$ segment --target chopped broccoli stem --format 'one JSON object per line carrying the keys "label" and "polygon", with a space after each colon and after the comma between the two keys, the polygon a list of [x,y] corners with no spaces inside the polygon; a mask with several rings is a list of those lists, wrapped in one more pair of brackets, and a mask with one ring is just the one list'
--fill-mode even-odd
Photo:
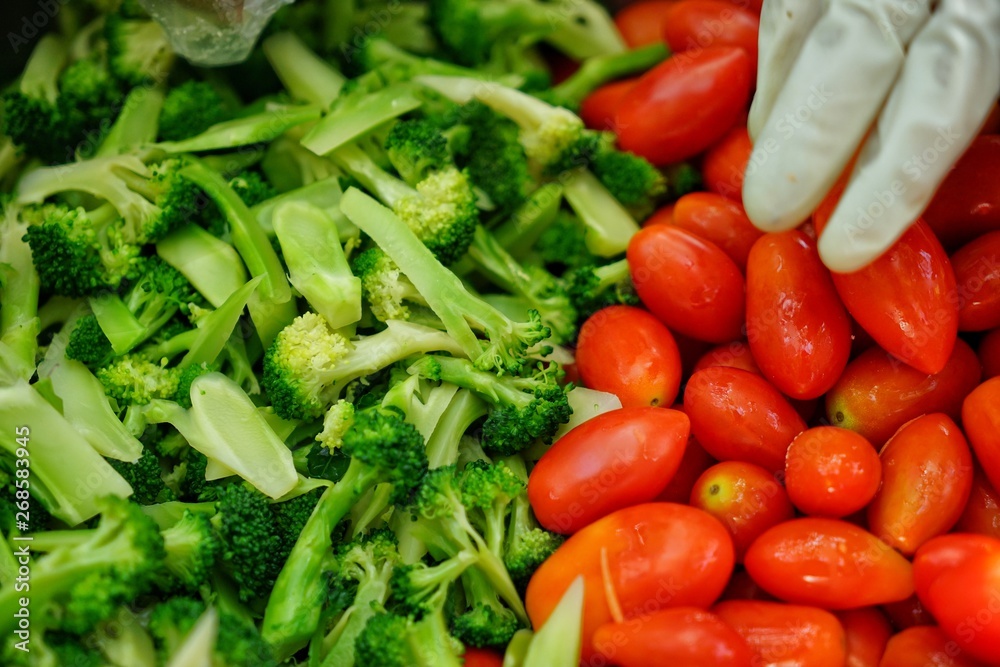
{"label": "chopped broccoli stem", "polygon": [[295,127],[314,121],[320,117],[321,109],[315,105],[275,105],[267,111],[217,123],[209,127],[197,135],[174,141],[162,141],[154,146],[171,154],[196,153],[226,149],[231,149],[270,142]]}
{"label": "chopped broccoli stem", "polygon": [[293,32],[281,32],[269,36],[262,42],[262,48],[268,60],[282,82],[294,98],[328,109],[339,94],[346,80],[344,76],[305,45]]}
{"label": "chopped broccoli stem", "polygon": [[141,86],[131,90],[123,103],[121,112],[95,153],[95,157],[112,156],[128,152],[155,141],[157,134],[158,122],[165,99],[163,93],[157,88]]}
{"label": "chopped broccoli stem", "polygon": [[544,623],[536,632],[529,645],[523,663],[524,667],[575,667],[579,664],[582,646],[583,616],[585,593],[584,579],[582,576],[575,579],[563,594],[558,603]]}
{"label": "chopped broccoli stem", "polygon": [[301,141],[302,145],[317,155],[327,155],[366,134],[382,124],[417,108],[423,103],[413,92],[411,86],[404,84],[396,84],[364,97],[355,104],[347,104],[335,107],[308,131]]}
{"label": "chopped broccoli stem", "polygon": [[231,245],[197,225],[186,225],[158,241],[155,248],[158,256],[181,273],[211,305],[218,308],[234,293],[246,283],[248,279],[245,268],[239,254]]}
{"label": "chopped broccoli stem", "polygon": [[594,254],[603,257],[612,257],[625,251],[631,238],[640,228],[629,213],[588,169],[574,171],[564,182],[564,193],[567,201],[588,229],[585,239],[588,247]]}
{"label": "chopped broccoli stem", "polygon": [[547,183],[536,190],[506,219],[491,231],[498,242],[515,258],[522,258],[527,255],[540,237],[557,218],[561,207],[563,190],[558,183]]}
{"label": "chopped broccoli stem", "polygon": [[577,71],[558,85],[554,86],[546,98],[551,102],[574,109],[578,108],[583,99],[599,87],[615,79],[645,71],[669,57],[670,51],[663,42],[637,48],[628,52],[600,55],[586,59]]}
{"label": "chopped broccoli stem", "polygon": [[34,265],[30,246],[24,239],[28,226],[19,219],[13,206],[0,207],[0,280],[0,343],[11,352],[10,359],[16,361],[18,375],[26,381],[30,379],[34,371],[38,346],[37,339],[40,323],[38,317],[40,279]]}

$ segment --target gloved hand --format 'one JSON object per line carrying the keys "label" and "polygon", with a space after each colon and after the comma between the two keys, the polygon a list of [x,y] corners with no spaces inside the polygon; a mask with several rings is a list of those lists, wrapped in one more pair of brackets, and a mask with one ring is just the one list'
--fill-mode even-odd
{"label": "gloved hand", "polygon": [[923,211],[946,174],[973,139],[1000,91],[1000,0],[765,0],[761,16],[758,83],[747,126],[756,144],[744,181],[743,198],[748,217],[762,230],[775,231],[796,227],[815,210],[861,145],[858,159],[843,195],[818,244],[823,261],[833,271],[850,272],[869,264],[898,239]]}

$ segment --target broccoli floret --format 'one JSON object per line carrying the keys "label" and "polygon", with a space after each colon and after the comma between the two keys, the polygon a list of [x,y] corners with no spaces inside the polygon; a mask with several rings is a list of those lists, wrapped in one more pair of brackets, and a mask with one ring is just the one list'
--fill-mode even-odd
{"label": "broccoli floret", "polygon": [[522,74],[491,68],[495,71],[487,71],[483,68],[473,69],[434,58],[415,55],[379,35],[364,40],[358,48],[351,51],[351,62],[358,71],[377,73],[380,77],[393,82],[408,81],[417,76],[426,75],[459,76],[484,81],[498,80],[508,85],[521,86],[526,79]]}
{"label": "broccoli floret", "polygon": [[558,273],[566,270],[598,263],[598,258],[586,247],[586,228],[578,218],[568,212],[560,212],[557,217],[539,237],[534,248],[545,265]]}
{"label": "broccoli floret", "polygon": [[531,183],[530,172],[526,154],[518,138],[519,132],[516,124],[480,102],[474,101],[462,107],[461,112],[462,121],[469,129],[468,159],[466,168],[473,183],[487,194],[502,216],[517,208],[525,199]]}
{"label": "broccoli floret", "polygon": [[96,318],[92,313],[78,319],[70,334],[66,350],[66,358],[80,361],[86,365],[92,370],[96,370],[108,364],[114,355],[110,342],[102,330]]}
{"label": "broccoli floret", "polygon": [[190,395],[192,383],[200,377],[212,372],[218,372],[218,368],[206,363],[200,363],[181,368],[177,376],[177,387],[174,396],[174,400],[183,408],[188,409],[192,407]]}
{"label": "broccoli floret", "polygon": [[[542,324],[537,312],[530,313],[528,322],[516,323],[469,292],[459,278],[437,261],[401,219],[369,197],[352,187],[343,197],[341,207],[347,217],[372,238],[417,289],[429,306],[441,320],[461,350],[481,368],[516,371],[524,366],[526,350],[549,336],[550,330]],[[485,346],[476,335],[474,326],[484,331],[488,339]]]}
{"label": "broccoli floret", "polygon": [[[514,495],[512,500],[509,521],[505,532],[504,561],[512,577],[519,586],[525,586],[533,573],[564,541],[564,537],[542,528],[535,517],[526,493]],[[502,459],[510,473],[517,476],[526,486],[528,479],[528,475],[523,459],[519,456],[513,456]]]}
{"label": "broccoli floret", "polygon": [[429,614],[418,621],[399,615],[382,612],[372,617],[358,637],[355,646],[355,663],[369,667],[460,667],[462,662],[456,642],[449,634],[443,614]]}
{"label": "broccoli floret", "polygon": [[480,370],[466,360],[440,356],[426,356],[411,365],[408,371],[428,378],[449,382],[473,391],[493,406],[483,426],[483,445],[486,450],[505,455],[517,453],[539,439],[550,442],[561,424],[566,423],[572,413],[564,389],[557,383],[562,374],[555,366],[541,367],[531,376],[500,376]]}
{"label": "broccoli floret", "polygon": [[627,259],[622,259],[602,266],[584,265],[567,272],[565,278],[568,292],[581,320],[585,319],[602,308],[613,305],[639,305],[640,301],[632,283]]}
{"label": "broccoli floret", "polygon": [[220,561],[239,589],[239,598],[244,602],[268,597],[292,546],[284,542],[284,536],[266,496],[245,484],[230,484],[219,488],[216,502],[217,512],[212,521],[219,533],[222,544]]}
{"label": "broccoli floret", "polygon": [[448,141],[434,122],[424,119],[400,120],[394,124],[386,140],[385,146],[389,159],[404,181],[412,185],[419,183],[433,172],[450,165],[451,159],[448,149]]}
{"label": "broccoli floret", "polygon": [[513,500],[526,492],[526,482],[504,462],[492,463],[478,459],[467,464],[463,472],[462,483],[462,492],[463,500],[475,525],[481,530],[491,551],[499,557],[503,558],[507,518]]}
{"label": "broccoli floret", "polygon": [[177,393],[179,374],[176,368],[167,368],[136,353],[115,358],[111,363],[97,371],[96,375],[104,386],[107,394],[118,402],[120,407],[148,405],[153,399],[173,400]]}
{"label": "broccoli floret", "polygon": [[562,19],[550,6],[531,0],[518,0],[508,1],[488,0],[475,2],[468,0],[431,0],[428,4],[430,10],[429,21],[443,44],[447,47],[449,55],[461,64],[473,67],[484,65],[489,59],[497,42],[538,38],[554,30]]}
{"label": "broccoli floret", "polygon": [[329,408],[324,417],[322,431],[316,436],[316,440],[327,450],[332,453],[340,448],[343,443],[343,437],[347,430],[353,422],[355,407],[351,402],[340,399]]}
{"label": "broccoli floret", "polygon": [[393,500],[404,499],[428,469],[423,436],[395,410],[373,406],[356,412],[351,426],[344,435],[342,449],[352,460],[342,479],[324,492],[293,548],[270,597],[265,613],[262,634],[274,647],[279,659],[286,658],[302,647],[316,631],[319,624],[323,598],[322,573],[334,528],[368,490],[381,483],[394,484]]}
{"label": "broccoli floret", "polygon": [[614,197],[629,210],[633,217],[640,220],[646,218],[657,207],[659,198],[667,192],[667,184],[663,174],[645,159],[627,152],[618,151],[608,147],[598,151],[592,162],[591,168],[597,177]]}
{"label": "broccoli floret", "polygon": [[[211,667],[273,667],[277,664],[270,649],[262,639],[253,623],[228,610],[220,603],[218,607],[218,628],[216,640],[211,653]],[[150,613],[148,624],[150,633],[155,641],[160,660],[165,664],[184,641],[206,609],[205,603],[194,598],[177,596],[158,603]]]}
{"label": "broccoli floret", "polygon": [[159,650],[160,658],[165,664],[171,655],[183,644],[184,640],[205,610],[204,602],[190,597],[176,596],[158,603],[150,613],[148,623],[148,630],[155,641]]}
{"label": "broccoli floret", "polygon": [[501,649],[507,645],[515,633],[525,626],[510,608],[504,605],[488,579],[477,568],[471,568],[462,575],[461,582],[464,593],[466,609],[453,618],[453,631],[456,637],[467,645],[478,647],[490,647]]}
{"label": "broccoli floret", "polygon": [[385,322],[391,320],[408,320],[411,316],[411,306],[426,307],[426,302],[413,285],[402,273],[397,265],[379,247],[371,247],[355,256],[351,263],[352,272],[360,281],[363,295],[373,314],[380,321]]}
{"label": "broccoli floret", "polygon": [[132,486],[133,492],[132,500],[142,505],[149,505],[174,500],[174,494],[166,485],[162,477],[162,471],[159,459],[153,452],[146,450],[136,462],[129,463],[112,459],[107,459],[112,467]]}
{"label": "broccoli floret", "polygon": [[251,170],[243,170],[229,180],[229,186],[249,208],[255,206],[274,197],[278,194],[274,187],[268,182],[263,177],[259,172]]}
{"label": "broccoli floret", "polygon": [[159,119],[159,136],[161,140],[174,141],[191,137],[201,133],[217,123],[230,119],[232,114],[224,99],[210,83],[191,80],[170,89],[165,98]]}
{"label": "broccoli floret", "polygon": [[[101,516],[96,528],[35,535],[35,548],[49,552],[36,560],[32,569],[32,611],[42,617],[49,616],[59,618],[58,627],[81,635],[110,616],[119,605],[133,600],[147,591],[162,565],[165,555],[163,540],[154,522],[142,512],[139,506],[124,499],[108,496],[101,501]],[[9,587],[0,592],[0,608],[5,612],[0,625],[7,634],[13,630],[20,593]]]}
{"label": "broccoli floret", "polygon": [[186,509],[178,522],[162,531],[166,555],[165,566],[170,578],[159,582],[160,587],[167,590],[183,589],[193,591],[207,582],[211,571],[222,550],[222,543],[215,531],[208,516],[202,513],[196,513]]}
{"label": "broccoli floret", "polygon": [[105,17],[104,33],[107,43],[109,67],[114,76],[131,86],[152,82],[157,83],[165,80],[173,64],[175,56],[166,33],[156,21],[126,18],[119,14],[111,14]]}

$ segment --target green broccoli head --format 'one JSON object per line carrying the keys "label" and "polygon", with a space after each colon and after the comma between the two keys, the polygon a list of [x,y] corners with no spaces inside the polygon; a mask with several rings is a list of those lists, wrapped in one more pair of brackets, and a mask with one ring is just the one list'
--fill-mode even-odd
{"label": "green broccoli head", "polygon": [[96,370],[108,364],[114,356],[111,344],[98,323],[96,316],[89,314],[79,318],[70,334],[66,349],[66,358],[77,360],[86,365],[92,370]]}
{"label": "green broccoli head", "polygon": [[464,255],[472,241],[478,218],[475,193],[466,174],[453,167],[433,172],[415,186],[419,196],[403,198],[393,209],[437,258],[444,265],[452,264]]}
{"label": "green broccoli head", "polygon": [[[481,603],[473,605],[469,610],[454,617],[452,624],[452,630],[456,637],[466,645],[484,648],[488,647],[502,649],[510,642],[514,634],[523,627],[513,611],[505,607],[497,600],[496,606]],[[493,598],[497,599],[494,592]]]}
{"label": "green broccoli head", "polygon": [[522,406],[515,402],[498,407],[491,411],[483,425],[482,439],[484,448],[489,452],[505,456],[520,452],[537,440],[551,442],[560,425],[568,421],[573,411],[568,402],[565,390],[560,387],[541,383],[532,393],[526,404]]}
{"label": "green broccoli head", "polygon": [[219,489],[216,503],[217,511],[212,523],[219,533],[222,543],[221,560],[230,576],[239,588],[239,598],[244,601],[267,599],[292,545],[283,542],[283,535],[276,523],[267,497],[254,489],[242,484],[228,484]]}
{"label": "green broccoli head", "polygon": [[412,621],[405,617],[387,613],[381,613],[372,617],[356,640],[355,649],[355,664],[371,667],[414,667],[412,648],[408,644],[406,637],[410,634]]}
{"label": "green broccoli head", "polygon": [[601,150],[595,155],[591,164],[591,169],[613,196],[635,216],[640,219],[647,217],[656,207],[660,197],[667,192],[667,183],[663,174],[644,158],[608,147]]}
{"label": "green broccoli head", "polygon": [[364,298],[368,303],[374,316],[382,322],[389,320],[407,320],[411,314],[407,301],[423,301],[414,286],[402,273],[398,266],[376,245],[354,256],[351,265],[352,273],[360,279]]}
{"label": "green broccoli head", "polygon": [[390,408],[373,407],[355,412],[353,422],[343,436],[342,450],[354,460],[375,471],[381,481],[393,484],[393,496],[396,501],[405,499],[422,478],[427,470],[428,464],[426,456],[424,438],[414,426],[405,421],[401,412]]}
{"label": "green broccoli head", "polygon": [[639,305],[640,301],[631,280],[627,259],[623,259],[603,266],[583,265],[573,269],[565,274],[565,282],[569,296],[581,320],[585,319],[602,308],[614,305]]}
{"label": "green broccoli head", "polygon": [[139,406],[147,405],[154,399],[172,400],[177,394],[179,371],[174,368],[167,368],[138,354],[127,354],[116,358],[106,366],[98,370],[96,375],[103,385],[107,394],[118,402],[120,407],[135,405]]}
{"label": "green broccoli head", "polygon": [[564,536],[543,529],[537,525],[509,531],[510,537],[504,556],[504,562],[513,580],[525,585],[537,568],[557,550],[565,540]]}
{"label": "green broccoli head", "polygon": [[133,463],[129,463],[112,459],[108,459],[109,464],[129,483],[133,490],[132,499],[141,505],[149,505],[174,500],[174,494],[166,485],[162,477],[162,470],[158,457],[152,452],[145,449],[139,459]]}
{"label": "green broccoli head", "polygon": [[473,183],[483,190],[501,213],[510,213],[522,203],[527,195],[531,178],[526,154],[519,140],[519,130],[517,125],[480,102],[472,102],[461,108],[461,119],[469,129],[468,161],[466,168]]}
{"label": "green broccoli head", "polygon": [[183,644],[184,640],[206,608],[204,602],[198,599],[184,596],[176,596],[160,602],[150,612],[148,623],[148,629],[157,646],[160,657],[164,662]]}
{"label": "green broccoli head", "polygon": [[108,61],[109,68],[114,76],[129,85],[133,86],[151,82],[159,82],[164,80],[172,67],[175,57],[167,36],[163,29],[156,21],[126,18],[119,14],[111,14],[105,17],[104,35],[107,41]]}
{"label": "green broccoli head", "polygon": [[232,115],[224,99],[210,83],[190,80],[170,89],[165,97],[159,120],[159,136],[161,140],[176,141],[198,135],[213,125],[230,119]]}
{"label": "green broccoli head", "polygon": [[433,172],[452,166],[452,159],[448,149],[448,141],[435,123],[425,119],[401,120],[393,126],[385,142],[385,148],[391,162],[404,181],[411,185],[415,185],[426,178]]}
{"label": "green broccoli head", "polygon": [[181,520],[162,532],[166,554],[165,565],[170,575],[169,581],[161,585],[168,589],[196,590],[207,582],[212,569],[221,552],[222,544],[212,525],[209,516],[185,510]]}

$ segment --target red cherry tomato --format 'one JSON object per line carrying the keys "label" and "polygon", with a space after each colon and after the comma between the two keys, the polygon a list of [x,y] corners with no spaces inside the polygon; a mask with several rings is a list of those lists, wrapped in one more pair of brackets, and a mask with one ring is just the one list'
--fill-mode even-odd
{"label": "red cherry tomato", "polygon": [[742,203],[742,192],[745,173],[752,154],[753,145],[745,126],[739,126],[732,129],[724,138],[705,153],[702,163],[702,177],[705,189]]}
{"label": "red cherry tomato", "polygon": [[667,10],[679,0],[643,0],[631,4],[615,14],[614,21],[626,44],[633,49],[663,41],[663,28]]}
{"label": "red cherry tomato", "polygon": [[728,600],[718,604],[711,610],[741,635],[750,645],[754,667],[844,667],[846,657],[844,629],[833,614],[818,608],[763,601]]}
{"label": "red cherry tomato", "polygon": [[981,534],[995,538],[1000,538],[1000,495],[985,476],[980,467],[976,466],[970,496],[962,515],[955,527],[956,531]]}
{"label": "red cherry tomato", "polygon": [[965,245],[952,255],[951,259],[957,282],[957,295],[959,302],[959,329],[963,331],[982,331],[1000,326],[1000,231],[985,234]]}
{"label": "red cherry tomato", "polygon": [[503,667],[503,656],[491,651],[484,649],[479,649],[472,647],[466,647],[463,656],[463,667]]}
{"label": "red cherry tomato", "polygon": [[827,270],[820,260],[814,241],[799,230],[765,235],[754,244],[747,263],[747,335],[752,352],[763,373],[780,391],[793,398],[807,399],[819,397],[832,387],[848,362],[851,345],[851,324]]}
{"label": "red cherry tomato", "polygon": [[877,452],[864,437],[846,429],[828,426],[819,426],[807,430],[797,436],[788,448],[785,465],[785,484],[792,503],[807,515],[831,518],[843,518],[864,508],[878,491],[882,477],[882,466]]}
{"label": "red cherry tomato", "polygon": [[932,413],[912,420],[899,429],[886,444],[880,454],[883,474],[882,486],[869,506],[867,512],[869,530],[905,555],[912,555],[926,541],[949,530],[959,519],[968,501],[973,479],[972,457],[968,444],[957,425],[946,414]]}
{"label": "red cherry tomato", "polygon": [[890,623],[883,613],[873,607],[837,612],[836,616],[845,630],[847,656],[844,667],[878,667],[888,641],[893,633]]}
{"label": "red cherry tomato", "polygon": [[1000,376],[1000,327],[987,333],[980,341],[977,351],[979,358],[983,368],[983,378],[988,379],[993,377]]}
{"label": "red cherry tomato", "polygon": [[745,272],[750,249],[763,233],[752,225],[741,204],[714,193],[697,192],[684,195],[676,202],[673,215],[673,224],[715,244],[733,260],[743,273]]}
{"label": "red cherry tomato", "polygon": [[690,421],[683,412],[663,408],[631,407],[603,413],[577,426],[557,440],[541,458],[530,473],[527,493],[537,518],[544,527],[556,532],[572,533],[616,510],[655,499],[678,469],[690,431]]}
{"label": "red cherry tomato", "polygon": [[669,58],[643,75],[634,88],[625,95],[616,114],[616,127],[621,148],[646,158],[657,165],[666,165],[684,160],[701,152],[723,137],[737,122],[749,99],[752,75],[750,57],[744,50],[734,47],[712,47]]}
{"label": "red cherry tomato", "polygon": [[965,397],[962,407],[962,423],[969,441],[986,476],[995,488],[1000,487],[1000,378],[993,378],[981,384]]}
{"label": "red cherry tomato", "polygon": [[690,504],[715,516],[727,527],[733,539],[737,562],[741,562],[748,547],[764,531],[794,516],[794,510],[785,490],[767,470],[753,464],[736,461],[729,461],[716,464],[704,472],[695,484],[690,497]]}
{"label": "red cherry tomato", "polygon": [[1000,230],[1000,136],[994,134],[977,137],[952,169],[936,192],[923,217],[947,247],[956,247],[990,231]]}
{"label": "red cherry tomato", "polygon": [[793,438],[807,428],[805,422],[783,396],[762,377],[737,368],[715,367],[702,370],[691,376],[685,390],[684,405],[691,422],[692,431],[704,448],[716,459],[743,461],[756,464],[771,472],[783,471],[786,451]]}
{"label": "red cherry tomato", "polygon": [[734,46],[742,49],[750,55],[751,71],[757,71],[759,16],[754,12],[734,6],[734,3],[723,0],[686,0],[667,8],[664,23],[664,38],[672,50],[677,53],[715,46]]}
{"label": "red cherry tomato", "polygon": [[927,593],[921,598],[945,634],[975,659],[995,664],[1000,653],[1000,552],[971,555],[958,566],[944,571],[931,584]]}
{"label": "red cherry tomato", "polygon": [[892,637],[889,641],[879,667],[982,667],[982,663],[975,660],[962,651],[939,627],[931,625],[908,628]]}
{"label": "red cherry tomato", "polygon": [[722,344],[707,351],[696,363],[693,371],[696,372],[705,368],[720,366],[739,368],[758,375],[762,375],[758,366],[752,355],[749,345],[742,341],[734,341],[729,343]]}
{"label": "red cherry tomato", "polygon": [[926,600],[934,583],[944,574],[958,568],[963,568],[969,560],[980,555],[1000,553],[1000,540],[983,535],[956,533],[951,533],[930,539],[915,554],[913,561],[914,584],[918,595],[921,599]]}
{"label": "red cherry tomato", "polygon": [[650,313],[640,308],[620,305],[605,308],[595,313],[584,322],[579,332],[575,358],[580,376],[587,387],[615,394],[625,407],[642,406],[670,406],[677,396],[682,373],[680,356],[676,343],[669,329]]}
{"label": "red cherry tomato", "polygon": [[[679,504],[652,503],[633,506],[608,515],[571,536],[534,574],[527,588],[525,602],[533,627],[541,627],[572,582],[581,574],[585,580],[582,659],[585,663],[595,654],[590,642],[597,628],[613,620],[609,611],[606,584],[613,588],[625,618],[649,615],[662,609],[691,606],[705,608],[712,604],[724,588],[732,572],[734,562],[731,538],[723,525],[705,512]],[[606,561],[609,580],[603,575],[602,560]]]}
{"label": "red cherry tomato", "polygon": [[739,337],[744,324],[745,288],[742,274],[734,262],[716,245],[678,227],[667,225],[653,225],[640,230],[631,240],[627,250],[627,257],[636,291],[643,303],[672,330],[703,341],[719,343]]}
{"label": "red cherry tomato", "polygon": [[749,574],[766,590],[780,599],[799,604],[813,605],[828,609],[842,609],[881,604],[905,599],[914,592],[912,570],[909,562],[874,535],[859,527],[841,520],[817,518],[803,518],[789,521],[767,530],[751,545],[743,561]]}
{"label": "red cherry tomato", "polygon": [[602,626],[595,632],[593,644],[597,651],[612,664],[622,667],[649,667],[653,665],[683,665],[687,667],[751,667],[751,652],[745,640],[733,629],[713,614],[698,608],[687,607],[663,610],[647,616]]}
{"label": "red cherry tomato", "polygon": [[826,397],[826,414],[831,424],[847,428],[864,436],[878,449],[907,421],[929,412],[942,412],[957,420],[961,409],[961,400],[978,384],[980,377],[979,363],[975,354],[964,341],[958,340],[947,364],[940,373],[928,375],[901,362],[878,347],[869,349],[850,362],[837,382]]}
{"label": "red cherry tomato", "polygon": [[613,130],[615,126],[614,121],[618,107],[627,92],[631,90],[637,82],[638,78],[631,78],[606,84],[593,92],[582,101],[579,114],[589,128],[597,130]]}

